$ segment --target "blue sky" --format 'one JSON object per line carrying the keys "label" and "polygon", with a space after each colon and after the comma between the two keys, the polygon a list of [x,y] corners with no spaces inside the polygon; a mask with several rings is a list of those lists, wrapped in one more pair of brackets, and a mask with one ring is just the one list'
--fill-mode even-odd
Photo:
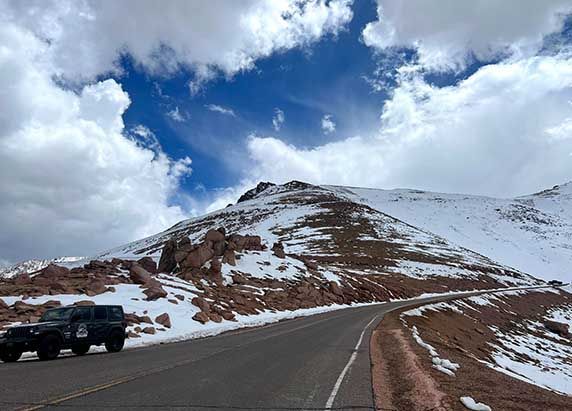
{"label": "blue sky", "polygon": [[[132,104],[123,116],[128,129],[143,124],[153,131],[168,154],[176,159],[189,154],[192,159],[193,174],[185,180],[183,188],[192,192],[199,186],[208,190],[237,184],[242,176],[243,161],[247,156],[244,142],[250,134],[279,136],[282,140],[297,146],[313,147],[330,141],[365,132],[378,122],[382,104],[388,93],[374,91],[364,78],[373,74],[376,64],[373,51],[360,40],[362,28],[376,17],[375,1],[365,0],[356,3],[353,8],[354,17],[346,29],[335,36],[328,36],[310,47],[282,52],[256,62],[256,69],[238,74],[229,80],[222,76],[210,82],[197,95],[191,96],[188,85],[194,74],[186,70],[170,78],[158,78],[134,67],[130,59],[124,59],[125,74],[116,78],[132,98]],[[329,113],[338,126],[335,132],[325,135],[321,128],[321,118]],[[285,121],[278,133],[273,127],[272,120],[276,107],[285,113]],[[235,117],[211,111],[206,108],[210,103],[234,110]],[[167,116],[167,112],[177,108],[186,121],[178,122]]]}
{"label": "blue sky", "polygon": [[[0,0],[0,165],[0,265],[27,258],[90,254],[161,231],[181,220],[227,205],[259,181],[284,182],[295,179],[317,184],[338,184],[386,189],[407,187],[434,191],[508,197],[534,192],[572,179],[572,2],[568,0],[474,0],[470,2],[411,0],[170,0],[125,0],[118,2],[59,0]],[[279,109],[285,120],[276,128],[272,121]],[[201,87],[191,94],[190,82]]]}

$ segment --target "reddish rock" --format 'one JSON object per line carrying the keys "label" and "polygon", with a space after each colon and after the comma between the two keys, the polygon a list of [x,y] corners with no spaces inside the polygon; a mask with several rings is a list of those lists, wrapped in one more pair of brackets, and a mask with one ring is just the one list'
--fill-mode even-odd
{"label": "reddish rock", "polygon": [[213,249],[215,256],[221,256],[224,254],[225,250],[225,242],[226,241],[222,240],[214,243],[213,244]]}
{"label": "reddish rock", "polygon": [[138,264],[151,274],[156,274],[157,272],[157,265],[154,260],[150,257],[146,256],[138,260],[137,261]]}
{"label": "reddish rock", "polygon": [[176,268],[177,264],[175,257],[175,253],[177,250],[177,242],[173,239],[169,239],[165,244],[163,248],[158,267],[156,272],[163,273],[170,273]]}
{"label": "reddish rock", "polygon": [[567,337],[570,335],[569,331],[569,327],[567,324],[549,320],[548,320],[544,322],[544,326],[551,332],[557,334],[562,337]]}
{"label": "reddish rock", "polygon": [[207,301],[200,297],[194,297],[191,301],[191,303],[199,308],[203,312],[209,312],[210,310],[210,305]]}
{"label": "reddish rock", "polygon": [[209,316],[204,312],[197,312],[192,318],[192,319],[201,323],[202,324],[204,324],[208,322],[209,320]]}
{"label": "reddish rock", "polygon": [[144,323],[153,324],[153,322],[149,316],[145,315],[144,316],[140,316],[138,317],[139,321]]}
{"label": "reddish rock", "polygon": [[16,285],[26,285],[31,283],[32,281],[28,273],[22,273],[18,275],[13,279],[13,283]]}
{"label": "reddish rock", "polygon": [[272,250],[273,252],[275,256],[276,256],[279,258],[285,258],[285,253],[283,245],[281,242],[277,242],[273,245]]}
{"label": "reddish rock", "polygon": [[314,262],[310,260],[306,259],[304,259],[303,262],[308,269],[316,270],[318,269],[318,265]]}
{"label": "reddish rock", "polygon": [[154,327],[151,326],[143,328],[141,332],[147,334],[153,335],[156,334],[156,329]]}
{"label": "reddish rock", "polygon": [[234,250],[230,249],[227,249],[223,254],[222,263],[225,263],[234,266],[236,266],[236,261],[235,254]]}
{"label": "reddish rock", "polygon": [[184,262],[184,266],[194,268],[199,268],[214,256],[214,252],[212,248],[211,248],[206,244],[201,244],[201,245],[189,253],[187,257]]}
{"label": "reddish rock", "polygon": [[93,301],[89,300],[82,300],[74,303],[73,305],[78,306],[91,306],[96,304]]}
{"label": "reddish rock", "polygon": [[221,315],[224,319],[228,321],[232,321],[235,320],[235,314],[229,311],[223,311],[222,310]]}
{"label": "reddish rock", "polygon": [[127,338],[141,338],[139,337],[141,336],[136,333],[132,331],[128,331],[127,334]]}
{"label": "reddish rock", "polygon": [[209,319],[216,323],[218,323],[222,322],[223,317],[220,315],[216,313],[212,312],[211,311],[208,315]]}
{"label": "reddish rock", "polygon": [[156,300],[160,298],[164,298],[167,297],[168,293],[162,288],[162,286],[155,284],[154,284],[150,286],[150,287],[143,291],[143,293],[147,296],[147,300],[150,301]]}
{"label": "reddish rock", "polygon": [[217,283],[222,284],[222,264],[219,258],[218,257],[214,257],[211,261],[210,266],[208,271],[209,277],[212,280]]}
{"label": "reddish rock", "polygon": [[219,241],[224,241],[225,237],[225,235],[219,231],[217,230],[211,229],[206,233],[204,241],[211,241],[215,243]]}
{"label": "reddish rock", "polygon": [[38,276],[41,276],[47,278],[60,278],[68,276],[69,272],[70,272],[68,268],[60,266],[53,264],[49,264],[47,267],[42,270]]}
{"label": "reddish rock", "polygon": [[175,253],[175,259],[178,265],[179,264],[185,260],[188,255],[195,247],[193,247],[190,243],[179,247]]}
{"label": "reddish rock", "polygon": [[146,284],[148,283],[153,279],[150,273],[137,263],[131,264],[130,273],[130,279],[136,284]]}
{"label": "reddish rock", "polygon": [[107,291],[107,289],[103,281],[98,279],[95,279],[89,283],[86,290],[86,295],[88,292],[93,295],[97,295],[103,293]]}
{"label": "reddish rock", "polygon": [[181,301],[184,301],[184,296],[179,294],[175,294],[177,295],[174,295],[174,297]]}
{"label": "reddish rock", "polygon": [[178,248],[182,248],[183,246],[187,246],[192,244],[191,241],[192,240],[188,237],[183,237],[178,243]]}
{"label": "reddish rock", "polygon": [[163,313],[155,318],[155,322],[162,325],[167,328],[171,328],[171,322],[168,313]]}
{"label": "reddish rock", "polygon": [[343,297],[343,292],[337,282],[333,281],[330,281],[329,284],[329,288],[332,293],[338,296]]}

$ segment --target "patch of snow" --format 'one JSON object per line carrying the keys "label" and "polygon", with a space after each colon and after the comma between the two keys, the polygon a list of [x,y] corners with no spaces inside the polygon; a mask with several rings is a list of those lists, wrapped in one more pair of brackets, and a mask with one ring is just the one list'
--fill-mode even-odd
{"label": "patch of snow", "polygon": [[478,403],[472,398],[468,396],[463,396],[465,397],[460,397],[460,401],[465,407],[466,408],[473,411],[492,411],[491,407],[487,405],[482,403]]}

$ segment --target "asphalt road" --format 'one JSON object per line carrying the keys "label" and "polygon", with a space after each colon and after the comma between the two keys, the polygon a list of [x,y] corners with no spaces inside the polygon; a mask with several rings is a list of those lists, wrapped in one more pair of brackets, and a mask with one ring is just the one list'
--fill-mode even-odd
{"label": "asphalt road", "polygon": [[[232,332],[209,338],[129,350],[113,354],[97,353],[79,357],[71,356],[48,362],[34,360],[0,365],[0,409],[155,409],[238,410],[242,409],[275,410],[297,410],[326,409],[361,410],[374,409],[369,358],[369,343],[371,331],[388,310],[408,305],[420,304],[419,300],[345,309],[287,321],[263,327]],[[421,300],[429,302],[444,299],[440,297]]]}

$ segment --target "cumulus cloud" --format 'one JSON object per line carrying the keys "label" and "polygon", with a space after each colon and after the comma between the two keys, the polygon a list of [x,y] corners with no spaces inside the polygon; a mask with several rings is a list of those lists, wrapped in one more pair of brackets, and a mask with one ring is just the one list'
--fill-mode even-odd
{"label": "cumulus cloud", "polygon": [[0,18],[15,22],[51,44],[49,54],[59,72],[69,79],[86,78],[91,79],[100,74],[111,71],[122,72],[118,59],[122,53],[128,53],[136,63],[149,71],[171,71],[183,66],[196,70],[197,77],[191,85],[191,91],[199,91],[202,81],[212,76],[213,70],[221,71],[228,76],[253,67],[257,59],[269,56],[275,52],[308,45],[328,34],[337,34],[352,19],[351,0],[252,0],[234,1],[218,0],[200,1],[174,0],[166,2],[151,0],[98,1],[52,0],[24,1],[8,0],[3,2]]}
{"label": "cumulus cloud", "polygon": [[561,30],[566,15],[572,12],[572,3],[568,0],[506,0],[495,2],[488,0],[473,0],[469,2],[461,2],[453,0],[441,0],[428,2],[423,0],[378,0],[378,20],[367,24],[363,32],[364,43],[382,51],[395,47],[413,48],[417,50],[420,64],[424,67],[433,70],[458,70],[464,68],[473,56],[484,61],[508,55],[530,57],[541,47],[543,38],[547,35]]}
{"label": "cumulus cloud", "polygon": [[439,88],[431,86],[419,75],[404,75],[383,109],[380,129],[368,136],[358,136],[308,149],[299,148],[272,137],[252,136],[247,148],[255,165],[249,177],[253,180],[262,179],[280,182],[296,179],[312,182],[377,187],[410,187],[449,192],[466,192],[499,196],[510,196],[532,192],[572,179],[572,136],[569,132],[572,122],[572,56],[554,56],[540,56],[483,67],[470,77],[454,86]]}
{"label": "cumulus cloud", "polygon": [[6,22],[0,28],[0,87],[2,91],[0,117],[0,244],[0,259],[14,262],[23,258],[56,256],[62,254],[84,254],[106,249],[119,243],[154,233],[189,216],[181,207],[171,204],[178,190],[181,178],[190,173],[190,158],[173,161],[161,151],[151,130],[141,125],[126,133],[122,117],[130,102],[129,96],[115,80],[107,80],[84,86],[78,93],[62,89],[54,82],[51,61],[45,58],[50,45],[26,30]]}
{"label": "cumulus cloud", "polygon": [[220,105],[212,104],[208,104],[204,106],[210,111],[217,112],[221,114],[226,115],[233,117],[237,117],[236,116],[235,112],[231,109]]}
{"label": "cumulus cloud", "polygon": [[324,134],[330,134],[336,131],[336,124],[333,120],[333,116],[331,114],[327,114],[322,117],[321,122],[321,127]]}
{"label": "cumulus cloud", "polygon": [[273,127],[275,131],[279,131],[280,130],[282,125],[285,121],[285,117],[284,112],[280,109],[275,107],[274,111],[274,115],[272,119],[272,121]]}

